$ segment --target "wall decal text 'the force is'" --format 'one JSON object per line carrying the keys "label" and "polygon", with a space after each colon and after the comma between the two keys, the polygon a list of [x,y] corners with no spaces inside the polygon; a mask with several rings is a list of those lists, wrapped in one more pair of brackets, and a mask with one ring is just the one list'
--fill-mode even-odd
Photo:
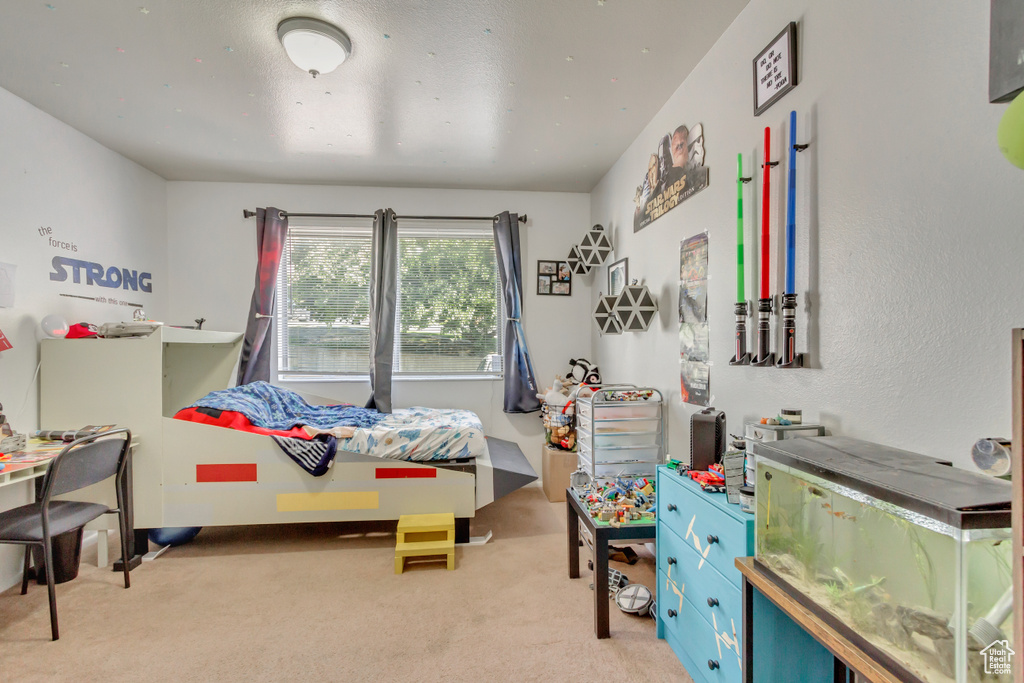
{"label": "wall decal text 'the force is'", "polygon": [[49,275],[50,281],[63,282],[68,280],[68,270],[71,270],[72,281],[76,284],[82,284],[82,275],[84,272],[86,285],[96,285],[110,289],[120,288],[148,293],[152,292],[151,273],[132,270],[112,266],[106,269],[98,263],[56,256],[51,261],[53,270]]}

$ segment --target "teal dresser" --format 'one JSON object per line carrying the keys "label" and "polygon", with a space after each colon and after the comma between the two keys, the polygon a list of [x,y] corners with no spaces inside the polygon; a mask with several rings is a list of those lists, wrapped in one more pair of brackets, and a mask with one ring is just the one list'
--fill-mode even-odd
{"label": "teal dresser", "polygon": [[681,477],[673,470],[661,465],[657,473],[658,510],[657,515],[657,636],[666,640],[696,683],[741,683],[742,625],[741,575],[733,563],[736,557],[754,555],[754,516],[741,511],[738,505],[728,505],[725,494],[707,494],[688,477]]}

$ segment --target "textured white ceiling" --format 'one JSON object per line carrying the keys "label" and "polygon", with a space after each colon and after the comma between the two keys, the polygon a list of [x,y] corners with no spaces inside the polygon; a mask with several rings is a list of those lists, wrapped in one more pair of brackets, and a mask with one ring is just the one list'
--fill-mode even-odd
{"label": "textured white ceiling", "polygon": [[[744,6],[748,0],[387,0],[373,1],[189,0],[0,0],[0,85],[125,156],[171,180],[247,181],[536,190],[589,191],[665,102]],[[276,25],[289,16],[313,16],[336,24],[353,39],[353,55],[334,72],[314,79],[291,64],[277,38]],[[679,113],[680,122],[699,121],[701,109],[698,102]]]}

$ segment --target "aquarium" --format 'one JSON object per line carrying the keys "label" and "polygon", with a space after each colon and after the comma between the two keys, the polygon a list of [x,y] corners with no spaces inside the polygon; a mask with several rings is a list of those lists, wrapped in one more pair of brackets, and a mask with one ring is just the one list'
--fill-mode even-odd
{"label": "aquarium", "polygon": [[1010,513],[1011,485],[1005,481],[952,467],[948,462],[845,437],[816,437],[754,444],[757,457],[756,492],[755,562],[782,587],[904,679],[948,683],[1011,681],[1009,649],[1013,647]]}

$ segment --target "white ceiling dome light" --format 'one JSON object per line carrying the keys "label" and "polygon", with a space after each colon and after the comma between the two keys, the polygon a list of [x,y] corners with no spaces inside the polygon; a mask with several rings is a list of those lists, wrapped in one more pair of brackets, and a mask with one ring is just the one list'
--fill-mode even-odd
{"label": "white ceiling dome light", "polygon": [[337,27],[317,19],[301,17],[294,17],[283,20],[278,27],[278,36],[288,56],[295,65],[308,72],[315,78],[319,75],[333,72],[351,53],[352,47],[351,42],[347,35]]}

